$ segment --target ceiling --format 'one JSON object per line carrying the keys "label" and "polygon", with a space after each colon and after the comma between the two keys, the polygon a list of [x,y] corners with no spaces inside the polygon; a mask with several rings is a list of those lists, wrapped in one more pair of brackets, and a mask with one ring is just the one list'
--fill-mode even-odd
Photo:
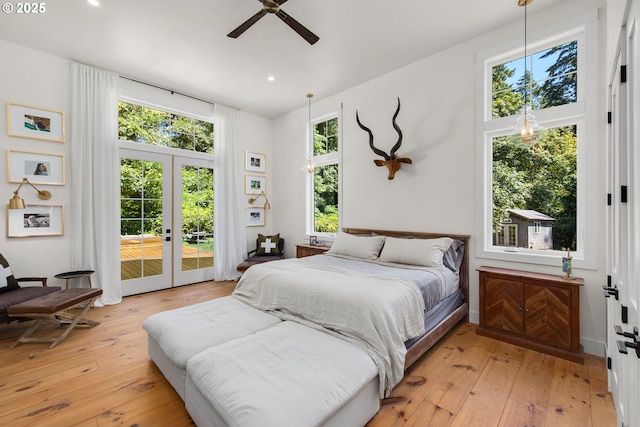
{"label": "ceiling", "polygon": [[[517,6],[517,0],[401,0],[290,0],[281,6],[283,10],[321,38],[315,45],[310,45],[276,16],[269,13],[236,40],[225,35],[263,8],[259,0],[101,0],[101,7],[90,6],[85,0],[58,0],[45,3],[46,11],[39,15],[0,14],[0,39],[115,72],[121,75],[213,102],[217,102],[268,118],[274,118],[308,104],[306,94],[312,92],[317,100],[332,95],[387,73],[466,40],[523,17],[523,10]],[[564,0],[536,0],[527,8],[530,14]],[[274,76],[274,82],[267,81],[268,76]]]}

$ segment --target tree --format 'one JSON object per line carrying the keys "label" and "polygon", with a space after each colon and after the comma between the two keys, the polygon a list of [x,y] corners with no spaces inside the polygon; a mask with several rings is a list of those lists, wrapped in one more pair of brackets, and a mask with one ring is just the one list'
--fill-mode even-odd
{"label": "tree", "polygon": [[542,108],[546,108],[576,102],[577,98],[577,42],[573,41],[568,43],[551,48],[540,57],[543,59],[558,54],[557,60],[547,69],[548,77],[539,89],[539,96]]}

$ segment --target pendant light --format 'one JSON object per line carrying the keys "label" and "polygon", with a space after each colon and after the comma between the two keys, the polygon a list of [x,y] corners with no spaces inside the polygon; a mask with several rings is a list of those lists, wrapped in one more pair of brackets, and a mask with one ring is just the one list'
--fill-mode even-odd
{"label": "pendant light", "polygon": [[524,105],[521,113],[516,122],[515,131],[520,133],[522,141],[526,143],[532,142],[535,138],[535,132],[542,129],[537,122],[534,115],[531,113],[532,107],[528,102],[528,96],[531,91],[530,78],[527,82],[527,5],[531,3],[534,0],[518,0],[518,5],[524,8],[524,65],[525,63],[524,72],[524,93],[523,97]]}
{"label": "pendant light", "polygon": [[306,96],[308,99],[308,113],[309,135],[309,143],[308,147],[309,151],[309,155],[306,164],[306,171],[309,173],[314,173],[315,167],[313,160],[313,152],[314,148],[313,145],[314,141],[313,134],[313,127],[311,121],[311,99],[314,95],[312,93],[308,93]]}

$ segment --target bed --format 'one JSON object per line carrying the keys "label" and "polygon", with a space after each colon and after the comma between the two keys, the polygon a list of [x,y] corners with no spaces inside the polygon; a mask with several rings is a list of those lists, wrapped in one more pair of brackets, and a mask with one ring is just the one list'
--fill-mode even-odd
{"label": "bed", "polygon": [[[305,418],[309,425],[363,425],[377,412],[380,398],[386,396],[401,379],[405,369],[415,362],[459,321],[468,319],[468,236],[455,234],[406,232],[348,228],[343,230],[330,251],[323,255],[265,263],[247,270],[231,296],[151,316],[143,325],[149,335],[149,355],[185,402],[187,409],[198,426],[282,425],[282,415],[319,413],[313,420]],[[325,395],[333,395],[332,388],[350,392],[328,398],[327,407],[318,412],[319,390],[326,390]],[[285,367],[301,366],[293,377],[284,375]],[[346,368],[348,361],[364,359],[371,362],[353,364],[361,369]],[[434,254],[426,263],[414,256],[425,253],[425,243],[427,252]],[[341,357],[317,357],[320,348],[324,349]],[[430,294],[424,288],[437,287],[440,298]],[[348,371],[352,374],[346,385],[338,382]],[[289,402],[291,411],[283,412],[282,401]],[[335,376],[317,375],[318,372],[336,372]]]}

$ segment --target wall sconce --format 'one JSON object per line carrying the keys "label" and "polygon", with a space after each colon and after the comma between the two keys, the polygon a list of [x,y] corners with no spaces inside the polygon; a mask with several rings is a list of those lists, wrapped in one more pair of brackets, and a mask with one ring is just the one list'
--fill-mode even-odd
{"label": "wall sconce", "polygon": [[18,193],[22,186],[26,183],[33,187],[38,193],[38,198],[42,200],[49,200],[51,197],[51,192],[44,190],[39,190],[30,182],[29,182],[27,178],[23,178],[22,184],[15,190],[13,198],[10,199],[9,205],[9,209],[23,209],[27,206],[23,199],[19,197]]}
{"label": "wall sconce", "polygon": [[264,191],[263,191],[254,198],[249,198],[248,202],[250,203],[248,204],[254,204],[252,203],[256,202],[259,197],[263,196],[265,199],[264,209],[266,210],[270,209],[270,204],[266,195]]}

